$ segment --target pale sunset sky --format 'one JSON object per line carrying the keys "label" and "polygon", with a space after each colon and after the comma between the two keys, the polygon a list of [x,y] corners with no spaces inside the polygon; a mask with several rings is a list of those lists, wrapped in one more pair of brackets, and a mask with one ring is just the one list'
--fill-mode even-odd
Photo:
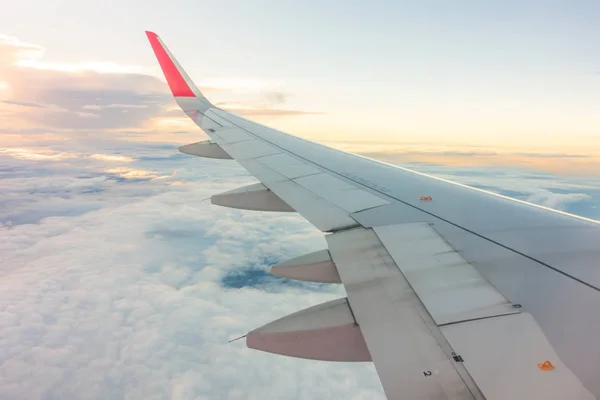
{"label": "pale sunset sky", "polygon": [[[489,162],[488,153],[507,155],[509,164],[515,154],[543,153],[546,159],[527,162],[548,165],[547,154],[578,155],[567,168],[591,172],[600,153],[600,53],[597,46],[600,39],[600,3],[593,1],[485,1],[370,1],[150,1],[132,0],[113,5],[108,2],[66,0],[6,2],[0,20],[4,44],[13,44],[13,62],[20,66],[1,76],[0,100],[42,103],[52,100],[38,98],[22,91],[35,86],[28,77],[32,69],[59,74],[67,85],[69,74],[97,89],[127,90],[126,78],[94,82],[95,76],[85,76],[86,69],[102,73],[148,75],[164,80],[144,35],[144,29],[157,32],[205,94],[214,102],[284,131],[350,149],[375,153],[407,148],[435,154],[445,151],[481,155]],[[140,120],[118,127],[186,130],[197,135],[196,128],[173,112],[163,118]],[[8,114],[40,111],[3,103],[5,126],[23,126],[23,120],[8,120]],[[12,85],[11,80],[30,80],[26,85]],[[461,163],[478,163],[477,158],[462,159]],[[165,87],[153,86],[153,90],[164,91]],[[181,135],[173,140],[189,140]],[[40,78],[38,86],[48,81]]]}
{"label": "pale sunset sky", "polygon": [[277,356],[247,349],[243,340],[230,340],[293,312],[346,295],[341,285],[314,284],[278,278],[267,272],[273,264],[328,247],[323,234],[296,213],[266,213],[220,207],[207,202],[210,196],[257,182],[237,162],[207,159],[178,153],[177,146],[207,139],[174,102],[144,32],[156,31],[212,103],[275,128],[322,143],[482,189],[600,221],[600,0],[505,0],[323,1],[193,0],[0,0],[0,399],[142,399],[146,400],[251,399],[334,399],[373,400],[385,398],[372,363],[330,363]]}

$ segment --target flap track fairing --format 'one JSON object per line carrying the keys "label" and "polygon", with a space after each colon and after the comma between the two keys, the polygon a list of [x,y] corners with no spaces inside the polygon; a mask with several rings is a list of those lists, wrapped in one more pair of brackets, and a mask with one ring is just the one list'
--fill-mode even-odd
{"label": "flap track fairing", "polygon": [[351,362],[368,362],[372,360],[360,328],[356,323],[346,298],[331,301],[294,313],[270,323],[248,333],[246,337],[246,344],[250,348],[276,354],[300,358],[328,361]]}
{"label": "flap track fairing", "polygon": [[249,210],[283,212],[292,212],[296,211],[292,208],[273,192],[261,183],[243,187],[212,196],[211,203],[217,205],[233,208]]}
{"label": "flap track fairing", "polygon": [[204,141],[190,144],[179,147],[179,151],[183,153],[201,157],[217,159],[233,159],[230,155],[217,144],[208,140]]}
{"label": "flap track fairing", "polygon": [[300,256],[275,265],[270,268],[270,273],[276,276],[304,281],[323,283],[342,283],[335,264],[332,260],[329,250],[325,249]]}

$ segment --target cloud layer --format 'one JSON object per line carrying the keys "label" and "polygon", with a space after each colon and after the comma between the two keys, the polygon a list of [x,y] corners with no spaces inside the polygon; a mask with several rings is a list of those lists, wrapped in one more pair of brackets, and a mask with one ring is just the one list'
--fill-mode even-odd
{"label": "cloud layer", "polygon": [[335,146],[357,152],[369,157],[379,159],[393,164],[410,163],[422,163],[469,167],[519,167],[523,169],[548,172],[554,174],[588,176],[597,179],[600,175],[600,151],[593,146],[585,148],[581,143],[576,143],[572,146],[565,146],[563,153],[557,153],[555,148],[548,148],[541,144],[536,149],[512,147],[489,147],[473,145],[456,145],[441,143],[435,146],[417,143],[407,143],[403,144],[393,143],[380,144],[364,143],[336,143]]}
{"label": "cloud layer", "polygon": [[[315,362],[286,358],[248,350],[241,341],[228,344],[228,340],[283,315],[343,295],[343,289],[333,286],[288,284],[286,280],[268,278],[264,272],[269,264],[326,246],[322,234],[295,215],[235,211],[214,206],[200,200],[218,192],[251,182],[249,176],[233,163],[205,161],[177,155],[173,146],[163,149],[152,148],[156,154],[131,161],[96,159],[79,154],[62,160],[18,158],[5,154],[1,160],[11,181],[0,189],[12,203],[2,205],[1,252],[3,258],[0,285],[0,335],[3,339],[0,367],[0,397],[4,399],[37,398],[59,399],[136,398],[162,399],[229,398],[249,399],[256,398],[343,398],[368,399],[381,397],[381,390],[373,366]],[[112,174],[113,165],[121,163],[135,170],[152,172],[138,177]],[[249,271],[254,271],[254,281],[248,278]],[[194,171],[211,171],[209,175]]]}
{"label": "cloud layer", "polygon": [[[0,153],[1,179],[0,228],[1,277],[0,282],[0,335],[3,341],[0,354],[0,397],[4,399],[36,398],[61,399],[130,398],[182,399],[213,398],[252,399],[265,398],[296,399],[327,398],[374,399],[384,396],[372,365],[315,362],[275,356],[246,349],[242,340],[231,344],[227,341],[281,316],[344,295],[338,286],[298,284],[272,277],[265,272],[270,264],[326,246],[321,233],[294,214],[247,212],[216,207],[203,200],[210,195],[252,182],[251,177],[233,162],[198,159],[177,153],[172,144],[142,144],[128,141],[87,139],[50,145],[43,149],[9,148]],[[445,167],[420,163],[416,168],[506,194],[594,217],[598,183],[571,180],[519,169]]]}
{"label": "cloud layer", "polygon": [[[64,130],[119,130],[160,129],[160,123],[170,119],[180,123],[184,129],[192,129],[193,125],[176,106],[166,85],[161,79],[141,72],[141,68],[132,66],[121,66],[110,62],[52,63],[44,61],[45,49],[39,46],[22,42],[16,38],[0,34],[0,111],[3,115],[4,127],[27,129],[35,127]],[[291,94],[274,90],[229,86],[206,87],[206,91],[214,96],[215,103],[227,109],[234,109],[241,114],[254,116],[263,119],[311,114],[315,112],[283,108]]]}
{"label": "cloud layer", "polygon": [[456,166],[422,163],[402,163],[405,165],[416,170],[507,196],[594,219],[600,220],[600,182],[593,176],[583,176],[555,175],[543,172],[514,167],[474,167]]}

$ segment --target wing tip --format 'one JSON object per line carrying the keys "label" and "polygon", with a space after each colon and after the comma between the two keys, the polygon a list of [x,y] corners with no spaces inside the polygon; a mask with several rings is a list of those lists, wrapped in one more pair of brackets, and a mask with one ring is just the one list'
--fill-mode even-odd
{"label": "wing tip", "polygon": [[169,52],[156,33],[149,31],[145,31],[147,37],[165,77],[174,97],[202,97],[199,91],[195,87],[183,69],[179,66],[174,58]]}

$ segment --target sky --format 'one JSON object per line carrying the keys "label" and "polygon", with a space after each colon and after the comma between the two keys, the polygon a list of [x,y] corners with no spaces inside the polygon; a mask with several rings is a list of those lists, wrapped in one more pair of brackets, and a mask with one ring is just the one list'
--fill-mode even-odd
{"label": "sky", "polygon": [[152,53],[148,51],[144,30],[153,30],[161,36],[200,87],[225,87],[239,91],[233,98],[259,100],[262,93],[281,92],[277,106],[315,113],[301,118],[281,119],[275,124],[293,133],[329,140],[433,143],[534,148],[538,151],[553,152],[558,148],[581,152],[589,151],[590,144],[599,145],[600,115],[595,111],[600,98],[600,55],[598,48],[600,5],[595,1],[525,1],[482,2],[474,0],[453,2],[435,1],[375,1],[370,3],[350,1],[152,1],[132,0],[113,8],[101,1],[54,1],[25,0],[5,3],[0,21],[4,33],[46,48],[42,63],[74,67],[89,62],[113,63],[113,67],[161,75]]}
{"label": "sky", "polygon": [[206,139],[173,102],[143,31],[157,32],[205,94],[215,104],[262,123],[328,145],[539,204],[600,220],[600,56],[598,51],[600,4],[593,1],[416,2],[268,1],[129,1],[116,8],[99,1],[0,1],[0,374],[0,399],[244,399],[383,398],[373,365],[319,362],[286,358],[246,349],[243,341],[228,341],[279,317],[345,295],[336,285],[304,284],[272,277],[266,272],[271,264],[326,247],[322,234],[296,214],[251,212],[217,207],[204,200],[214,194],[255,182],[247,172],[233,162],[201,159],[177,153],[177,146]]}

